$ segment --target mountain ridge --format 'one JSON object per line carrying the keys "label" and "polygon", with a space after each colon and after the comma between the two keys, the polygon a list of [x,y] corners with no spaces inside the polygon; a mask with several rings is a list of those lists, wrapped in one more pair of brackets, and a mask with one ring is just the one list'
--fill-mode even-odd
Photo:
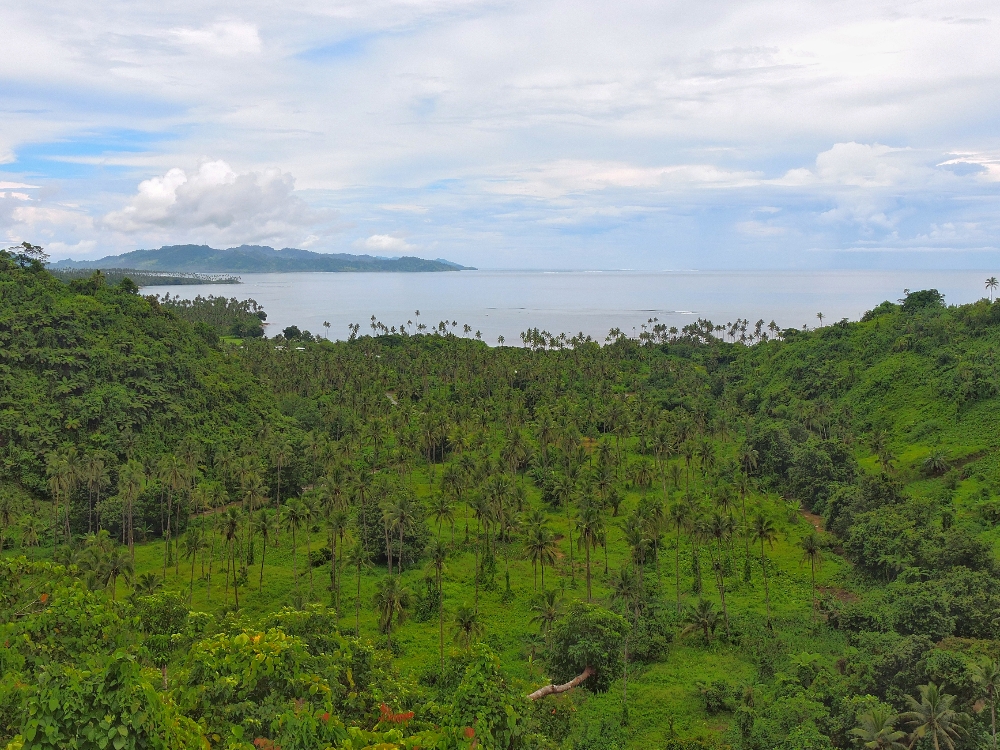
{"label": "mountain ridge", "polygon": [[51,269],[88,268],[134,268],[138,270],[205,273],[322,272],[434,272],[466,270],[475,270],[444,259],[429,260],[411,256],[395,258],[339,253],[321,253],[295,248],[284,248],[277,250],[269,246],[247,245],[219,250],[206,245],[164,245],[157,249],[141,249],[118,255],[111,255],[92,261],[61,260],[50,265]]}

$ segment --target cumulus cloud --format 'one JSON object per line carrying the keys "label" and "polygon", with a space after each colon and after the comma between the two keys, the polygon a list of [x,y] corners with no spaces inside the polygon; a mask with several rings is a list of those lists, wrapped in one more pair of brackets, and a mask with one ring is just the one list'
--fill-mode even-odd
{"label": "cumulus cloud", "polygon": [[102,220],[103,226],[117,232],[135,234],[159,230],[163,232],[186,233],[207,230],[218,237],[243,242],[255,242],[296,236],[321,221],[325,216],[311,208],[294,193],[294,177],[275,168],[257,172],[236,173],[225,161],[203,162],[198,169],[190,172],[177,168],[171,169],[164,174],[141,182],[136,193],[121,210],[109,212]]}
{"label": "cumulus cloud", "polygon": [[774,183],[789,186],[809,186],[822,185],[879,188],[889,187],[928,177],[931,170],[922,162],[923,156],[909,149],[892,147],[877,143],[864,144],[853,142],[835,143],[831,148],[816,155],[815,168],[798,168],[790,170]]}
{"label": "cumulus cloud", "polygon": [[376,234],[356,242],[355,246],[369,251],[381,253],[392,252],[398,253],[411,251],[416,248],[401,238],[386,234]]}

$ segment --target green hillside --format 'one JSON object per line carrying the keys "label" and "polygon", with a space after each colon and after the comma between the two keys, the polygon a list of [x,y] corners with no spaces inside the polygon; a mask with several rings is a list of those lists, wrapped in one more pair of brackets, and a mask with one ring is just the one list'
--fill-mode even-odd
{"label": "green hillside", "polygon": [[710,321],[604,343],[527,331],[520,346],[494,347],[450,334],[364,336],[336,343],[313,338],[229,338],[232,328],[261,320],[257,305],[212,298],[188,303],[143,299],[131,285],[102,286],[99,277],[59,283],[29,254],[0,256],[4,469],[0,481],[0,746],[338,749],[445,748],[713,748],[990,747],[1000,633],[996,524],[1000,521],[993,415],[999,404],[993,347],[1000,338],[1000,303],[945,307],[933,291],[875,307],[862,321],[720,342]]}

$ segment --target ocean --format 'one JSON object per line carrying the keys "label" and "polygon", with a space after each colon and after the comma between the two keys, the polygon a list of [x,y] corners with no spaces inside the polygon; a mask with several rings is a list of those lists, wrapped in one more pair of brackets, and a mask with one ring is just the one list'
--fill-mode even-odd
{"label": "ocean", "polygon": [[906,290],[937,288],[951,305],[970,302],[987,295],[983,282],[993,271],[657,271],[480,271],[433,273],[323,273],[241,274],[242,285],[150,286],[142,294],[208,295],[256,299],[268,313],[267,336],[274,336],[289,324],[332,339],[347,339],[350,324],[360,324],[362,333],[371,333],[371,316],[389,327],[405,326],[411,333],[418,322],[433,328],[442,320],[460,336],[467,325],[491,345],[502,335],[506,344],[520,345],[519,333],[534,327],[552,333],[587,334],[601,341],[614,327],[634,336],[650,319],[679,328],[701,317],[720,325],[743,317],[752,325],[759,319],[786,327],[818,326],[821,312],[824,325],[845,318],[853,321],[884,300],[898,301]]}

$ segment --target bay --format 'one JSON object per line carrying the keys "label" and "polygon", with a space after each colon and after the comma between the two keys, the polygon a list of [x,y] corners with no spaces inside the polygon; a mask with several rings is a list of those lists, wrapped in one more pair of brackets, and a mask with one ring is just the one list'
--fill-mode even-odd
{"label": "bay", "polygon": [[289,325],[340,340],[348,337],[350,324],[360,324],[362,333],[370,333],[371,315],[389,327],[404,325],[411,332],[418,321],[432,328],[444,320],[457,322],[455,332],[461,335],[466,324],[492,344],[502,335],[507,344],[520,344],[519,333],[534,327],[552,333],[583,333],[602,340],[613,327],[634,336],[650,318],[679,328],[701,317],[719,324],[739,319],[773,321],[782,327],[818,326],[817,313],[823,312],[825,324],[844,318],[854,320],[884,300],[898,301],[907,289],[938,288],[950,304],[968,303],[985,296],[984,280],[995,272],[983,271],[874,270],[870,271],[510,271],[484,270],[440,273],[295,273],[241,274],[241,285],[149,286],[142,293],[188,297],[214,295],[256,299],[268,313],[267,335],[273,336]]}

